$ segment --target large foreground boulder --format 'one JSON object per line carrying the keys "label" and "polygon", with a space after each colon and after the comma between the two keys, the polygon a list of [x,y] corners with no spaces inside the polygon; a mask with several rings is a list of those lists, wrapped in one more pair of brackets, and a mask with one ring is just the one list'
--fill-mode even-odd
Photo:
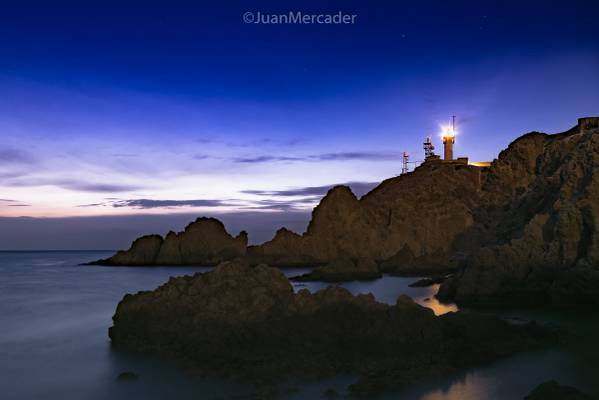
{"label": "large foreground boulder", "polygon": [[173,278],[155,290],[125,296],[117,308],[109,334],[114,345],[180,359],[209,374],[277,381],[286,375],[315,376],[328,376],[340,373],[358,373],[364,378],[351,388],[358,394],[413,381],[553,342],[556,335],[533,323],[515,326],[491,316],[474,313],[453,313],[437,318],[430,309],[419,306],[406,296],[400,296],[394,306],[376,302],[372,295],[353,296],[344,288],[332,287],[313,293],[304,289],[295,294],[285,275],[277,269],[262,265],[251,267],[241,261],[223,263],[211,272]]}
{"label": "large foreground boulder", "polygon": [[134,241],[130,249],[118,252],[110,258],[94,262],[90,264],[103,265],[200,265],[205,266],[216,265],[221,262],[234,259],[245,255],[247,246],[247,235],[244,230],[236,237],[231,236],[220,221],[214,218],[208,218],[202,217],[191,223],[181,233],[169,232],[164,239],[158,235],[144,236]]}

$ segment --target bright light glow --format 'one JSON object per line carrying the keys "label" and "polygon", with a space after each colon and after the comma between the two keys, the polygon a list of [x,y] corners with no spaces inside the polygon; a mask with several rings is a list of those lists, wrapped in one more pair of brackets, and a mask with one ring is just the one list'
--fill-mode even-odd
{"label": "bright light glow", "polygon": [[453,130],[452,126],[450,125],[440,125],[441,130],[440,137],[444,138],[445,137],[453,137],[457,136],[458,132]]}

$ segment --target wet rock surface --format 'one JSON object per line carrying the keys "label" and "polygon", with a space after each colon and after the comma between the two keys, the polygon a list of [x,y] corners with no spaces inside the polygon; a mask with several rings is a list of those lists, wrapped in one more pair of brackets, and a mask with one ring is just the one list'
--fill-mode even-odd
{"label": "wet rock surface", "polygon": [[213,272],[173,278],[155,290],[125,296],[117,308],[109,334],[114,345],[182,360],[202,373],[215,374],[232,378],[276,382],[288,375],[321,377],[344,373],[358,374],[363,378],[350,388],[354,394],[364,395],[508,355],[519,351],[553,343],[556,339],[555,333],[534,323],[513,325],[492,316],[469,312],[450,313],[437,318],[430,309],[415,304],[409,297],[400,296],[394,306],[376,302],[372,295],[353,296],[344,288],[332,287],[313,293],[303,290],[295,293],[285,276],[277,269],[262,265],[251,267],[241,261],[221,263]]}
{"label": "wet rock surface", "polygon": [[523,400],[593,400],[593,397],[580,391],[572,386],[560,385],[556,380],[552,380],[543,383],[538,386],[527,395]]}

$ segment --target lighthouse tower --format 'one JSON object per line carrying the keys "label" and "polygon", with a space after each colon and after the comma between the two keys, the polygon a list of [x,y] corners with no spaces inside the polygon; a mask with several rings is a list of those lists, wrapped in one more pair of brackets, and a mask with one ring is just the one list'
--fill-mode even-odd
{"label": "lighthouse tower", "polygon": [[448,161],[453,159],[453,146],[455,142],[455,116],[452,116],[452,126],[445,131],[442,138],[444,147],[444,160]]}

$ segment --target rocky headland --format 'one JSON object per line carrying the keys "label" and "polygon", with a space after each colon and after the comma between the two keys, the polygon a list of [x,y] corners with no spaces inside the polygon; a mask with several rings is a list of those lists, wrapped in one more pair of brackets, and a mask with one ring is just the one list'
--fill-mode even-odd
{"label": "rocky headland", "polygon": [[471,312],[450,313],[437,318],[430,309],[419,306],[406,296],[400,296],[394,306],[376,302],[372,295],[353,296],[344,288],[332,287],[312,293],[304,289],[295,294],[289,281],[279,269],[262,265],[251,267],[242,260],[222,263],[210,272],[173,278],[155,290],[125,296],[118,305],[109,334],[114,345],[182,360],[202,373],[219,375],[231,378],[274,383],[287,376],[323,377],[341,373],[356,374],[362,378],[349,389],[355,394],[368,396],[372,393],[512,354],[519,351],[553,343],[558,339],[555,332],[532,322],[524,324],[511,324],[492,316]]}
{"label": "rocky headland", "polygon": [[[439,298],[467,305],[566,306],[597,306],[599,298],[599,118],[584,118],[570,131],[558,134],[531,132],[515,140],[487,167],[437,160],[427,161],[410,173],[386,180],[359,200],[345,185],[332,188],[313,211],[307,230],[301,235],[281,227],[272,240],[260,245],[247,247],[246,234],[232,238],[217,220],[199,219],[180,234],[171,233],[164,239],[155,235],[139,238],[130,249],[100,262],[113,265],[194,264],[212,265],[244,255],[251,265],[263,263],[275,266],[311,266],[319,268],[303,279],[340,280],[361,279],[367,274],[377,275],[374,271],[362,269],[376,264],[379,272],[414,276],[455,274],[440,287]],[[215,229],[203,229],[204,224],[208,224]]]}
{"label": "rocky headland", "polygon": [[461,304],[500,306],[580,306],[593,307],[599,305],[599,118],[580,120],[579,125],[565,133],[553,135],[532,133],[519,138],[500,154],[489,170],[480,192],[480,205],[475,211],[473,225],[461,235],[468,255],[459,272],[442,285],[438,296],[443,299],[451,299]]}

